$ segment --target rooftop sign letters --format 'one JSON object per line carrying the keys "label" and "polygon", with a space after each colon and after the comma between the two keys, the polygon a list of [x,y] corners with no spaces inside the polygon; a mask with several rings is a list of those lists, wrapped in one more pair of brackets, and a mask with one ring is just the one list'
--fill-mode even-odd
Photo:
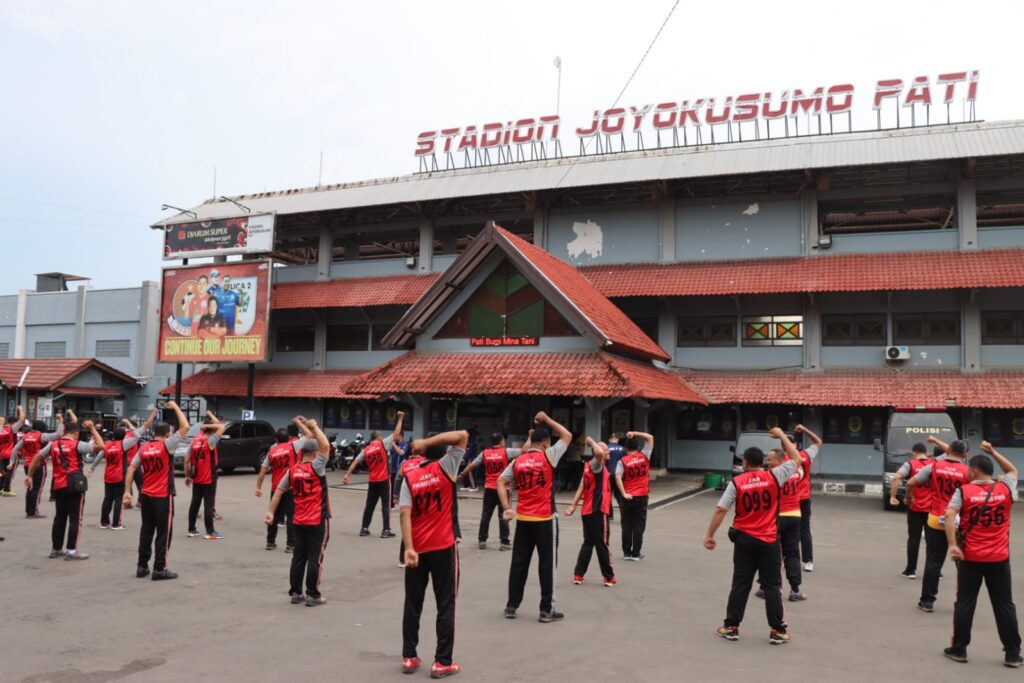
{"label": "rooftop sign letters", "polygon": [[[591,119],[572,129],[579,144],[580,155],[726,142],[853,131],[855,88],[851,82],[803,89],[753,92],[723,97],[710,97],[594,110]],[[564,127],[559,115],[541,116],[425,131],[417,136],[415,156],[420,162],[420,171],[438,170],[438,155],[443,156],[445,169],[456,165],[475,166],[550,158],[563,156],[560,136]],[[878,79],[870,96],[877,129],[925,124],[955,122],[951,104],[963,104],[962,121],[973,120],[980,73],[976,70],[943,73],[933,78],[924,75],[911,79]],[[943,113],[932,118],[931,105],[945,105]],[[635,143],[627,150],[626,135],[635,136]]]}

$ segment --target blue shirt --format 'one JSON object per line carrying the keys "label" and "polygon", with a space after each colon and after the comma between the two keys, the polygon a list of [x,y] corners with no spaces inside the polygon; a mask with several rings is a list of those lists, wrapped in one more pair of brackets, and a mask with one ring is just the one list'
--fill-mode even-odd
{"label": "blue shirt", "polygon": [[607,466],[610,472],[615,472],[618,463],[625,454],[625,449],[621,444],[615,443],[608,444],[609,454],[609,458]]}

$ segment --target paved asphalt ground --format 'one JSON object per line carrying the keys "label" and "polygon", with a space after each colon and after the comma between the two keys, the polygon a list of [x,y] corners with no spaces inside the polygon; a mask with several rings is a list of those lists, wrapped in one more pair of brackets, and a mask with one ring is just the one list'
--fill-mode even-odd
{"label": "paved asphalt ground", "polygon": [[[694,680],[794,681],[818,678],[830,681],[995,680],[1021,675],[1003,667],[988,599],[980,599],[970,665],[952,664],[940,654],[950,635],[955,569],[948,564],[934,615],[915,609],[920,582],[902,579],[904,516],[885,512],[874,498],[817,498],[813,504],[817,570],[804,581],[810,600],[786,610],[794,640],[785,646],[769,646],[762,602],[752,596],[739,642],[727,642],[713,635],[722,620],[731,569],[731,547],[722,528],[719,550],[708,552],[700,545],[716,496],[707,492],[650,513],[644,563],[615,562],[621,584],[612,590],[601,587],[595,561],[584,587],[571,585],[572,564],[581,538],[579,519],[563,517],[556,596],[567,620],[551,625],[536,622],[537,582],[532,574],[519,620],[502,619],[510,554],[497,552],[494,529],[491,550],[479,551],[474,541],[480,500],[462,498],[462,579],[457,613],[456,658],[464,666],[458,681],[649,681]],[[289,554],[265,551],[262,522],[267,500],[252,497],[253,475],[238,474],[222,477],[218,502],[224,541],[185,538],[187,495],[180,480],[171,565],[181,576],[173,582],[134,579],[139,513],[126,510],[128,532],[100,531],[97,520],[102,479],[98,472],[87,500],[82,546],[93,558],[80,564],[48,559],[50,520],[25,520],[22,515],[23,497],[0,499],[0,576],[1,681],[14,682],[400,680],[403,571],[396,566],[398,540],[380,540],[378,516],[369,539],[356,536],[364,495],[358,488],[330,491],[334,515],[322,589],[329,603],[317,608],[290,605],[286,595]],[[428,593],[420,654],[429,666],[433,652],[433,602]],[[1015,514],[1014,546],[1019,549],[1024,518]],[[1014,592],[1024,592],[1019,567]],[[425,668],[410,680],[429,676]]]}

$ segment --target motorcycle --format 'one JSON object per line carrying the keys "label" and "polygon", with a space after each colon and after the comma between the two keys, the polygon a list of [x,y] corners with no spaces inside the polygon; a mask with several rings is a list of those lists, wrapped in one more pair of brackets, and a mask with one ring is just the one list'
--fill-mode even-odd
{"label": "motorcycle", "polygon": [[337,452],[336,463],[339,469],[346,470],[350,467],[352,462],[364,448],[366,444],[364,437],[361,433],[357,433],[353,440],[343,439],[335,443]]}
{"label": "motorcycle", "polygon": [[337,457],[338,451],[335,443],[337,436],[336,434],[326,434],[330,447],[327,465],[327,469],[333,471],[338,469]]}

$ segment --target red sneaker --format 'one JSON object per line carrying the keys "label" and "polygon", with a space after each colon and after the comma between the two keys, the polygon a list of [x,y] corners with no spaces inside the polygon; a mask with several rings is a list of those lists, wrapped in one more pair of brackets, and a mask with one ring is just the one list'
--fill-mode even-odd
{"label": "red sneaker", "polygon": [[617,578],[613,577],[611,578],[604,579],[604,587],[613,587],[618,584]]}
{"label": "red sneaker", "polygon": [[574,586],[575,585],[582,585],[584,582],[584,578],[583,576],[575,575],[573,579]]}
{"label": "red sneaker", "polygon": [[402,672],[405,674],[412,674],[417,670],[421,663],[421,659],[417,657],[411,658],[403,658],[402,663]]}
{"label": "red sneaker", "polygon": [[431,669],[431,678],[437,679],[457,674],[460,670],[460,666],[457,662],[453,662],[449,665],[445,665],[435,661]]}

